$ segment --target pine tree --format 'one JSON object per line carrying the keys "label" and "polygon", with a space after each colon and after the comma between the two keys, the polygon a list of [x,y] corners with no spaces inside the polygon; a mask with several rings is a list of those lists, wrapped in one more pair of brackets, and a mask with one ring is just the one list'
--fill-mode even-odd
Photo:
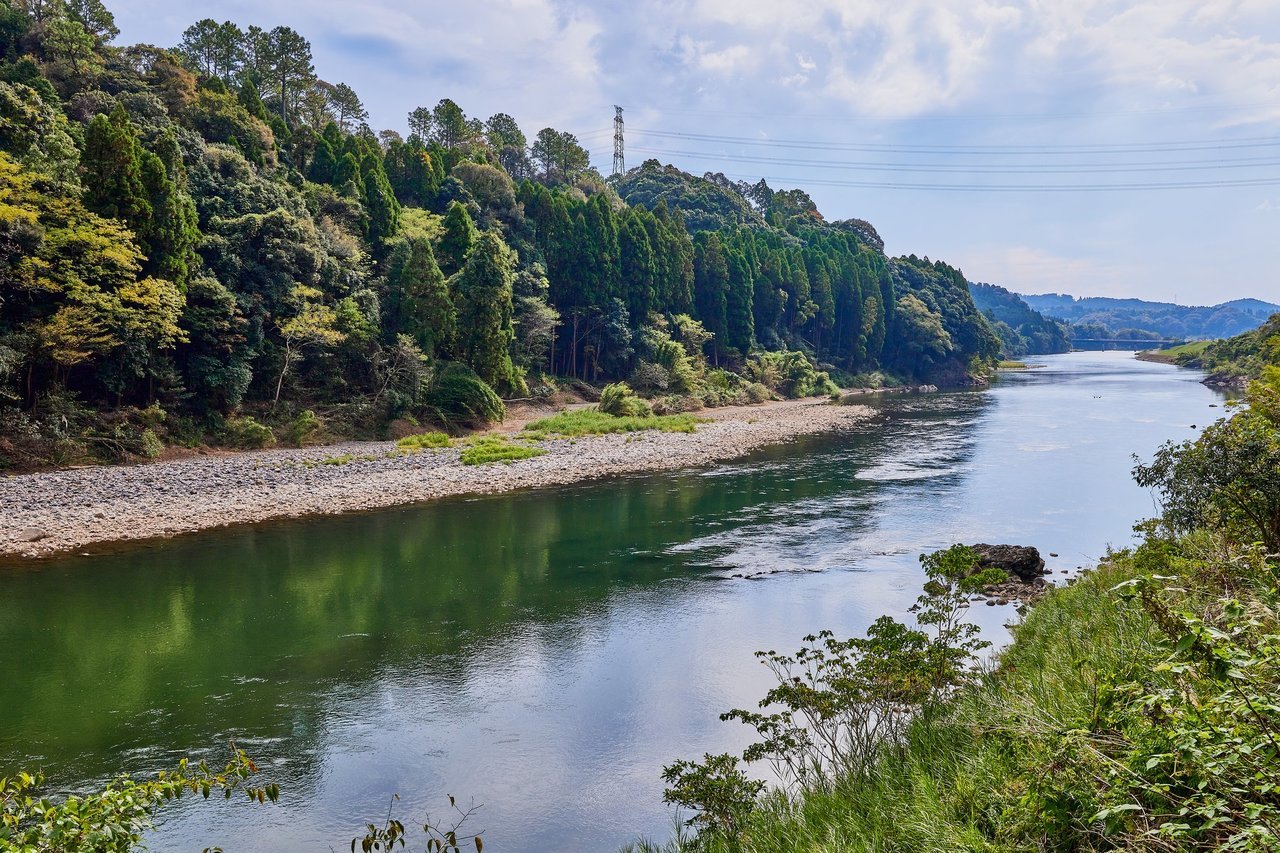
{"label": "pine tree", "polygon": [[433,357],[446,358],[451,354],[457,330],[457,314],[446,280],[437,263],[428,240],[416,239],[410,243],[410,255],[403,269],[398,272],[396,285],[401,293],[402,331],[414,337],[423,352]]}
{"label": "pine tree", "polygon": [[455,294],[458,311],[458,356],[486,382],[500,390],[512,389],[518,381],[509,351],[514,338],[512,297],[513,293],[512,252],[495,232],[482,232],[462,268],[450,281],[451,289]]}
{"label": "pine tree", "polygon": [[727,337],[727,292],[729,281],[728,267],[718,235],[713,232],[700,232],[694,242],[695,302],[698,317],[707,331],[711,332],[717,345]]}
{"label": "pine tree", "polygon": [[631,322],[638,327],[645,323],[650,312],[656,309],[656,280],[653,250],[647,232],[637,216],[629,215],[625,220],[618,238],[622,281]]}
{"label": "pine tree", "polygon": [[451,203],[444,220],[444,232],[440,239],[437,254],[441,269],[447,275],[452,275],[461,270],[477,238],[477,229],[465,206],[456,201]]}
{"label": "pine tree", "polygon": [[84,152],[81,160],[84,173],[85,207],[100,215],[121,220],[138,232],[140,224],[148,222],[153,212],[142,180],[142,151],[135,131],[123,107],[119,103],[109,115],[100,114],[94,117],[86,131]]}

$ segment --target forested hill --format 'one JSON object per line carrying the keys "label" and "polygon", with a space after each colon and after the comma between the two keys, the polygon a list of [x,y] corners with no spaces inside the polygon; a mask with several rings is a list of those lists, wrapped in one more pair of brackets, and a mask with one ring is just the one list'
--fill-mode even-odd
{"label": "forested hill", "polygon": [[1071,348],[1067,325],[1048,318],[1028,305],[1019,295],[997,285],[970,282],[969,289],[975,305],[986,316],[1002,343],[1003,354],[1008,358],[1022,356],[1068,352]]}
{"label": "forested hill", "polygon": [[1099,297],[1076,298],[1065,294],[1042,294],[1038,295],[1022,295],[1022,299],[1034,309],[1047,316],[1073,324],[1078,337],[1095,338],[1136,336],[1132,332],[1142,332],[1151,337],[1192,340],[1210,339],[1234,336],[1258,327],[1271,315],[1280,310],[1280,306],[1253,299],[1239,299],[1213,306],[1190,306],[1140,300]]}
{"label": "forested hill", "polygon": [[909,381],[964,382],[985,374],[1000,344],[970,299],[960,272],[938,261],[887,258],[875,229],[861,220],[827,222],[805,192],[693,176],[652,161],[618,179],[602,179],[573,134],[545,127],[530,138],[508,114],[475,119],[448,98],[408,115],[409,135],[370,129],[358,92],[318,77],[306,38],[287,25],[268,30],[209,20],[194,23],[173,47],[117,46],[113,15],[97,0],[3,0],[0,4],[0,258],[0,464],[154,455],[160,442],[256,442],[291,433],[296,441],[321,422],[334,435],[378,435],[394,419],[464,424],[500,415],[495,396],[550,392],[560,376],[600,382],[617,379],[712,404],[737,399],[748,378],[781,393],[822,387],[819,369],[846,380],[883,373]]}

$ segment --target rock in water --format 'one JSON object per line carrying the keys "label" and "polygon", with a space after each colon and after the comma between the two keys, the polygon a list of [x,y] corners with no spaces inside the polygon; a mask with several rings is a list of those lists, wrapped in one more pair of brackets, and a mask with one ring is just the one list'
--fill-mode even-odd
{"label": "rock in water", "polygon": [[978,544],[970,547],[978,554],[980,568],[999,568],[1011,576],[1026,583],[1030,583],[1047,574],[1044,561],[1036,548],[1027,546]]}

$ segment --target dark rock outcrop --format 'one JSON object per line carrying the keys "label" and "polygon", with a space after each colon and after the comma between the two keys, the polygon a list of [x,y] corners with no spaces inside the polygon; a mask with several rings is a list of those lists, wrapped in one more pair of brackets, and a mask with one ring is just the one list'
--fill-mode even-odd
{"label": "dark rock outcrop", "polygon": [[1013,578],[1025,583],[1031,583],[1049,573],[1045,566],[1045,562],[1036,548],[1027,546],[978,544],[970,547],[978,554],[980,569],[997,568],[1003,570]]}

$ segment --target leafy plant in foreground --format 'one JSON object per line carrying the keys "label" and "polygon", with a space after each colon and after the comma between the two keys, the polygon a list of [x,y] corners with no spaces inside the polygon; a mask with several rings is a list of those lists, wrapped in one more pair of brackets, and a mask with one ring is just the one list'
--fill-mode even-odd
{"label": "leafy plant in foreground", "polygon": [[[931,710],[974,677],[976,654],[990,644],[978,638],[979,629],[964,619],[970,596],[981,587],[1007,579],[1001,570],[977,570],[977,554],[963,545],[920,557],[928,579],[915,607],[917,628],[885,616],[875,621],[863,638],[839,640],[829,630],[805,637],[806,646],[790,656],[770,650],[756,653],[778,680],[756,710],[734,709],[720,716],[722,720],[735,719],[753,728],[760,739],[743,752],[745,762],[767,761],[783,784],[793,791],[830,788],[839,776],[866,771],[884,751],[901,743],[909,722]],[[734,838],[765,786],[746,778],[733,755],[706,756],[701,764],[682,760],[665,768],[666,800],[698,811],[688,823],[713,836]]]}
{"label": "leafy plant in foreground", "polygon": [[31,853],[54,850],[64,853],[123,853],[137,848],[145,832],[153,827],[154,814],[167,802],[192,793],[208,798],[217,790],[228,800],[239,789],[253,802],[278,801],[279,787],[273,783],[251,787],[245,784],[259,774],[258,768],[243,751],[236,749],[232,759],[221,771],[213,771],[204,760],[192,767],[184,758],[176,770],[160,772],[155,779],[141,782],[122,775],[107,785],[102,791],[81,796],[69,796],[59,802],[38,795],[44,781],[43,775],[24,773],[0,780],[0,851],[7,853]]}

